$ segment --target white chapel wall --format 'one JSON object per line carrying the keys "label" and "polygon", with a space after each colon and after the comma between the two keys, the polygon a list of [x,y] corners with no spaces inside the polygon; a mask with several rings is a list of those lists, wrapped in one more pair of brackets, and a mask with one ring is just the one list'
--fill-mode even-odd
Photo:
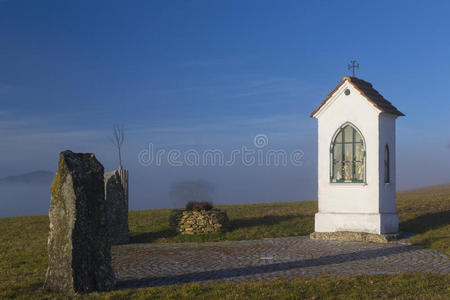
{"label": "white chapel wall", "polygon": [[[380,155],[379,166],[380,173],[379,175],[380,207],[380,213],[394,213],[396,209],[396,203],[395,199],[396,195],[396,185],[395,162],[396,152],[395,133],[396,127],[395,123],[396,117],[390,114],[383,113],[379,115],[379,151]],[[390,183],[386,184],[384,178],[385,171],[384,160],[385,149],[386,143],[389,147],[390,165]]]}
{"label": "white chapel wall", "polygon": [[[324,108],[318,115],[318,174],[319,186],[318,190],[319,206],[319,212],[348,213],[378,213],[379,193],[378,189],[379,183],[379,161],[378,157],[379,153],[378,119],[379,111],[352,86],[346,82],[339,89],[334,95],[333,99],[329,100]],[[362,134],[366,144],[366,183],[330,183],[330,145],[333,137],[337,129],[346,122],[350,122],[357,127]],[[351,92],[349,96],[343,94],[344,90],[348,88]]]}

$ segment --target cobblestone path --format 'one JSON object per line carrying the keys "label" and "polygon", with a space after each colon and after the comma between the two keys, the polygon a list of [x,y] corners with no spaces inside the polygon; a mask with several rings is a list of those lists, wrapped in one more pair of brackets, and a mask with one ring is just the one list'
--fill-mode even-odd
{"label": "cobblestone path", "polygon": [[312,240],[306,237],[289,237],[287,238],[275,238],[251,241],[234,241],[214,243],[154,244],[132,244],[113,247],[112,252],[114,268],[119,287],[141,287],[193,282],[237,282],[263,280],[292,279],[299,277],[316,277],[321,275],[344,276],[348,275],[367,274],[417,272],[450,273],[450,259],[445,254],[411,245],[405,241],[391,242],[387,244]]}

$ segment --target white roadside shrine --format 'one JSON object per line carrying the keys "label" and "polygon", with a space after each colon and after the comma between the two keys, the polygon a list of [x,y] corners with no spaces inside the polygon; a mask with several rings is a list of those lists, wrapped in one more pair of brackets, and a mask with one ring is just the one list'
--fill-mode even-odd
{"label": "white roadside shrine", "polygon": [[397,117],[405,115],[395,107],[373,88],[371,84],[358,78],[345,76],[337,86],[310,116],[318,119],[318,198],[319,210],[315,217],[315,232],[310,237],[315,238],[326,238],[332,233],[344,232],[363,233],[381,235],[398,233],[398,216],[396,212],[395,131],[395,122]]}

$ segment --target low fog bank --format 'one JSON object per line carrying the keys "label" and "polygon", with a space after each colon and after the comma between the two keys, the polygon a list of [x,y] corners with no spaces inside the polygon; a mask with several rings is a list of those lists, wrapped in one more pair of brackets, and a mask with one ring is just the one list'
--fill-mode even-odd
{"label": "low fog bank", "polygon": [[[211,201],[216,205],[281,202],[317,200],[317,161],[316,156],[317,150],[303,147],[305,154],[302,165],[298,166],[291,165],[285,166],[248,166],[236,165],[228,167],[223,166],[211,167],[176,167],[164,165],[160,166],[144,166],[138,163],[137,158],[138,149],[130,152],[135,155],[129,155],[125,165],[129,172],[129,206],[130,210],[169,208],[183,207],[188,201],[198,200],[203,201]],[[0,200],[1,206],[0,217],[47,214],[50,201],[50,183],[46,184],[0,184]],[[438,165],[430,166],[429,161],[417,160],[413,154],[406,154],[397,156],[397,191],[450,182],[448,170],[449,161],[443,161]],[[97,157],[105,166],[105,171],[110,171],[118,166],[114,152],[98,148],[95,152]],[[43,165],[35,168],[48,169],[55,173],[57,166],[57,155],[53,155],[48,161],[41,160]],[[3,169],[3,176],[12,175],[9,170]],[[187,188],[189,196],[183,196],[183,186]],[[416,176],[419,168],[425,176]],[[85,149],[77,149],[80,153]],[[400,146],[399,152],[403,152]]]}
{"label": "low fog bank", "polygon": [[[302,201],[317,200],[317,177],[316,162],[307,160],[303,166],[269,167],[245,167],[241,166],[227,167],[145,167],[137,164],[129,167],[130,173],[130,192],[129,206],[130,210],[169,208],[180,208],[190,201],[210,201],[218,205]],[[2,207],[0,211],[0,217],[5,217],[25,215],[42,215],[48,213],[50,198],[50,184],[2,184],[0,188],[0,200]],[[402,190],[437,184],[436,181],[420,185],[410,180],[406,182],[398,183],[397,189]],[[444,183],[448,182],[447,178],[442,178]],[[405,176],[402,171],[401,177]],[[111,167],[105,170],[110,171]]]}
{"label": "low fog bank", "polygon": [[[315,200],[317,192],[316,175],[312,167],[225,167],[195,168],[159,167],[136,167],[130,169],[130,192],[129,206],[131,210],[183,207],[189,201],[210,201],[217,205],[278,202],[311,200]],[[40,215],[48,213],[50,198],[50,184],[12,184],[0,186],[1,204],[0,217],[27,215]],[[188,191],[187,195],[183,194]]]}
{"label": "low fog bank", "polygon": [[169,208],[176,208],[183,207],[188,201],[210,201],[217,205],[298,201],[316,200],[317,191],[316,173],[308,167],[312,174],[308,174],[305,167],[255,167],[227,168],[169,168],[165,169],[149,168],[135,173],[136,178],[132,180],[130,175],[130,209]]}
{"label": "low fog bank", "polygon": [[40,215],[47,214],[48,212],[50,200],[50,184],[5,184],[0,186],[1,203],[2,207],[0,211],[0,217],[4,217],[28,215]]}

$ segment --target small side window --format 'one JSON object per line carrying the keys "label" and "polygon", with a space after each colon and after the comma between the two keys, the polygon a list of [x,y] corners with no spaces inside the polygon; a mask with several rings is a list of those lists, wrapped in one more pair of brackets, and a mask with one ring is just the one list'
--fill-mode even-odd
{"label": "small side window", "polygon": [[388,145],[386,144],[385,148],[384,159],[384,182],[386,183],[390,183],[390,154]]}

